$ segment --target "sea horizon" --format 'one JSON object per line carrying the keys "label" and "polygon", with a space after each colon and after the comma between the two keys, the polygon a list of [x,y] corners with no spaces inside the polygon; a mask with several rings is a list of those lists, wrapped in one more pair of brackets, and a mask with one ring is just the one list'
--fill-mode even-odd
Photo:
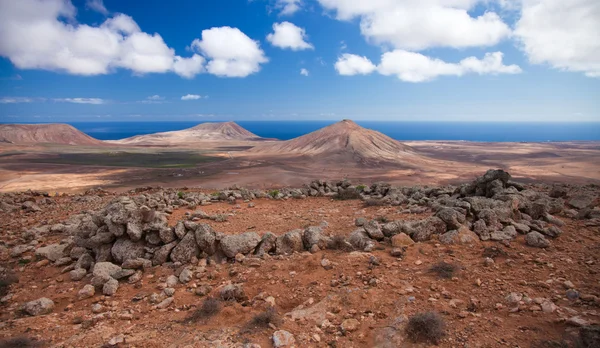
{"label": "sea horizon", "polygon": [[[403,141],[461,141],[484,142],[550,142],[573,141],[600,141],[600,122],[509,122],[435,121],[369,121],[355,120],[360,126],[378,131],[396,140]],[[187,129],[202,123],[211,122],[228,122],[211,120],[199,120],[197,121],[97,121],[55,122],[10,122],[14,124],[41,124],[66,123],[99,140],[118,140],[134,136]],[[289,140],[309,133],[340,121],[332,120],[305,120],[301,121],[281,120],[261,120],[259,121],[234,121],[240,126],[261,137]],[[0,122],[0,124],[9,124],[9,122]]]}

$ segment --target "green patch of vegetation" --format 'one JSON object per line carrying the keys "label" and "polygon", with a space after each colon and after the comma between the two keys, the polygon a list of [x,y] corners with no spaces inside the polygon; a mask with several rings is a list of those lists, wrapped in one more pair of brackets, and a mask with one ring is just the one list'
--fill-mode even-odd
{"label": "green patch of vegetation", "polygon": [[273,190],[269,192],[269,194],[272,198],[276,198],[280,193],[280,191],[278,190]]}
{"label": "green patch of vegetation", "polygon": [[54,155],[47,155],[32,159],[26,161],[37,163],[65,164],[78,165],[114,166],[119,167],[137,167],[160,168],[186,168],[193,167],[199,164],[225,160],[219,157],[203,155],[193,152],[171,152],[149,153],[141,153],[118,151],[113,152],[95,153],[66,153]]}
{"label": "green patch of vegetation", "polygon": [[210,194],[210,195],[214,197],[217,197],[221,194],[218,192],[214,192]]}
{"label": "green patch of vegetation", "polygon": [[30,263],[32,261],[29,259],[19,259],[18,263],[21,265],[25,265]]}
{"label": "green patch of vegetation", "polygon": [[177,194],[179,199],[184,199],[184,194],[185,196],[184,192],[180,191],[179,190]]}
{"label": "green patch of vegetation", "polygon": [[366,187],[366,185],[361,184],[356,186],[356,190],[360,192],[364,191],[364,190]]}

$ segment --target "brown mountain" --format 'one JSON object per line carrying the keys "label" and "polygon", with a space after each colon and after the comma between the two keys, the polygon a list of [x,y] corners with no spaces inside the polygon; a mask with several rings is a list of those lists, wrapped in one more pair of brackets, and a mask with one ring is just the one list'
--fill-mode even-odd
{"label": "brown mountain", "polygon": [[417,156],[411,148],[379,132],[364,128],[349,120],[344,120],[303,136],[286,141],[259,145],[247,151],[250,154],[280,156],[312,156],[322,158],[327,158],[333,156],[351,157],[355,160],[362,161],[392,161],[405,160]]}
{"label": "brown mountain", "polygon": [[0,126],[0,142],[16,144],[32,144],[47,143],[73,145],[103,145],[102,141],[93,138],[71,126],[66,124],[4,124]]}
{"label": "brown mountain", "polygon": [[138,145],[169,145],[202,142],[225,141],[246,141],[261,140],[262,138],[248,131],[234,122],[221,122],[217,123],[203,123],[191,128],[186,129],[179,131],[164,132],[137,136],[116,141],[114,143]]}

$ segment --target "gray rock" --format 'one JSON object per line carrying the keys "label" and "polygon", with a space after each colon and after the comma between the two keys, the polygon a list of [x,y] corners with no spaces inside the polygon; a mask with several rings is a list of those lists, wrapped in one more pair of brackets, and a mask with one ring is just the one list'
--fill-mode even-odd
{"label": "gray rock", "polygon": [[441,234],[446,232],[446,223],[438,217],[433,216],[426,219],[412,222],[408,225],[408,233],[415,242],[419,242],[426,241],[430,239],[432,235],[437,234]]}
{"label": "gray rock", "polygon": [[157,265],[161,265],[168,261],[169,256],[173,249],[177,246],[178,242],[176,241],[175,241],[173,242],[165,245],[161,247],[155,251],[152,260],[152,265],[156,266]]}
{"label": "gray rock", "polygon": [[381,229],[385,237],[392,237],[397,234],[401,233],[404,229],[404,222],[399,220],[395,221],[394,221],[384,224]]}
{"label": "gray rock", "polygon": [[258,234],[254,232],[246,232],[241,234],[235,235],[228,235],[221,239],[220,243],[222,251],[227,257],[232,258],[239,253],[243,254],[247,254],[254,250],[261,240]]}
{"label": "gray rock", "polygon": [[127,233],[129,237],[132,241],[138,241],[142,239],[143,235],[143,231],[141,225],[135,222],[128,222],[127,225]]}
{"label": "gray rock", "polygon": [[42,210],[35,202],[31,201],[27,201],[23,203],[21,207],[24,211],[29,212],[38,212]]}
{"label": "gray rock", "polygon": [[358,250],[362,250],[369,249],[373,248],[374,244],[370,237],[364,228],[359,228],[350,233],[348,237],[348,241],[352,246]]}
{"label": "gray rock", "polygon": [[247,300],[247,297],[245,293],[241,284],[227,284],[219,291],[220,297],[223,301],[232,301],[241,302]]}
{"label": "gray rock", "polygon": [[54,308],[54,302],[46,297],[25,303],[22,308],[22,311],[29,315],[34,316],[42,315],[51,313]]}
{"label": "gray rock", "polygon": [[446,223],[448,230],[457,230],[466,222],[465,215],[452,208],[443,208],[436,213],[436,216]]}
{"label": "gray rock", "polygon": [[168,307],[173,303],[174,299],[174,297],[168,297],[162,301],[157,305],[156,306],[157,309],[164,309]]}
{"label": "gray rock", "polygon": [[149,260],[142,258],[137,258],[135,259],[128,259],[120,266],[125,269],[147,269],[151,267],[153,263]]}
{"label": "gray rock", "polygon": [[186,230],[184,225],[183,222],[178,222],[175,227],[174,230],[174,232],[178,239],[182,239],[185,235],[186,234]]}
{"label": "gray rock", "polygon": [[141,280],[143,276],[143,272],[139,270],[137,271],[135,271],[135,273],[128,277],[127,281],[129,284],[133,284]]}
{"label": "gray rock", "polygon": [[276,243],[276,254],[290,254],[297,250],[299,252],[304,250],[304,246],[302,238],[303,234],[303,230],[297,229],[285,233],[277,238]]}
{"label": "gray rock", "polygon": [[363,217],[360,217],[355,219],[355,224],[357,227],[361,227],[365,225],[368,221],[367,219]]}
{"label": "gray rock", "polygon": [[109,262],[100,262],[95,264],[92,274],[98,280],[103,280],[102,284],[113,278],[114,276],[119,274],[122,270],[120,266],[114,264]]}
{"label": "gray rock", "polygon": [[193,273],[190,268],[186,267],[181,272],[179,276],[179,281],[184,284],[186,284],[190,281],[191,281],[193,277]]}
{"label": "gray rock", "polygon": [[371,220],[363,226],[363,227],[369,236],[371,238],[379,241],[384,239],[385,236],[382,231],[379,224],[376,220]]}
{"label": "gray rock", "polygon": [[115,279],[111,278],[104,284],[102,290],[104,295],[111,296],[115,295],[117,291],[119,286],[119,282]]}
{"label": "gray rock", "polygon": [[168,227],[164,227],[159,230],[159,236],[161,241],[165,244],[167,244],[177,239],[177,237],[172,228]]}
{"label": "gray rock", "polygon": [[582,209],[586,208],[592,204],[595,201],[596,197],[590,194],[578,194],[574,196],[566,203],[571,206],[577,209]]}
{"label": "gray rock", "polygon": [[535,231],[528,233],[525,237],[526,244],[533,247],[544,248],[546,248],[550,246],[550,244],[548,240],[540,233]]}
{"label": "gray rock", "polygon": [[563,233],[561,229],[555,226],[551,226],[543,230],[543,234],[547,236],[552,238],[556,238],[560,236]]}
{"label": "gray rock", "polygon": [[295,346],[296,341],[294,337],[290,332],[283,330],[279,330],[274,332],[272,337],[273,341],[273,346],[276,348],[291,347]]}
{"label": "gray rock", "polygon": [[82,279],[86,276],[87,272],[85,269],[81,268],[77,268],[69,272],[71,280],[76,281],[78,281]]}
{"label": "gray rock", "polygon": [[276,235],[270,232],[266,232],[262,237],[260,242],[257,246],[255,250],[255,255],[260,256],[262,256],[271,252],[275,249],[277,237]]}
{"label": "gray rock", "polygon": [[514,239],[518,234],[514,226],[508,226],[504,227],[504,229],[500,231],[495,231],[490,233],[490,239],[495,241],[510,240]]}
{"label": "gray rock", "polygon": [[173,287],[179,284],[179,278],[174,275],[171,275],[167,277],[166,284],[167,287]]}
{"label": "gray rock", "polygon": [[513,221],[512,223],[511,221],[512,226],[514,226],[518,233],[525,234],[531,231],[531,228],[527,225],[523,223],[518,223]]}
{"label": "gray rock", "polygon": [[75,265],[75,268],[81,268],[87,270],[89,270],[92,266],[94,262],[94,260],[90,254],[86,253],[80,256]]}
{"label": "gray rock", "polygon": [[303,235],[303,243],[305,249],[310,250],[315,244],[321,249],[325,249],[327,246],[329,238],[323,235],[322,228],[313,226],[312,226],[305,229]]}
{"label": "gray rock", "polygon": [[111,254],[114,259],[117,263],[122,263],[127,260],[131,259],[135,259],[143,257],[145,253],[145,244],[143,241],[139,241],[135,242],[125,237],[121,237],[114,243],[111,249]]}
{"label": "gray rock", "polygon": [[78,299],[81,300],[93,297],[95,294],[95,288],[93,285],[87,284],[78,292]]}
{"label": "gray rock", "polygon": [[171,252],[170,257],[173,262],[180,262],[183,264],[189,263],[193,257],[197,257],[199,253],[199,249],[194,236],[194,233],[190,231],[184,237]]}
{"label": "gray rock", "polygon": [[43,247],[37,249],[35,253],[37,257],[42,257],[54,262],[64,257],[65,255],[65,251],[68,246],[67,244],[50,244],[50,245]]}
{"label": "gray rock", "polygon": [[200,250],[200,251],[204,252],[209,255],[214,255],[217,251],[217,238],[216,233],[209,224],[200,224],[195,227],[195,231],[194,231],[196,242]]}

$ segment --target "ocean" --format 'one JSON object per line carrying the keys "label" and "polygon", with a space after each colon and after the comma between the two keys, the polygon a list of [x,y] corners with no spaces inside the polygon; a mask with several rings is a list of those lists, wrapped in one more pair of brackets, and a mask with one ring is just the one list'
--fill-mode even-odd
{"label": "ocean", "polygon": [[[558,141],[600,141],[600,123],[495,123],[453,122],[402,122],[356,121],[361,126],[381,132],[397,140],[456,140],[486,142],[535,142]],[[67,122],[76,128],[93,137],[102,140],[115,140],[133,136],[168,131],[180,130],[192,127],[203,121],[177,121],[175,122]],[[241,126],[262,137],[286,140],[301,136],[336,122],[334,121],[235,121]]]}

